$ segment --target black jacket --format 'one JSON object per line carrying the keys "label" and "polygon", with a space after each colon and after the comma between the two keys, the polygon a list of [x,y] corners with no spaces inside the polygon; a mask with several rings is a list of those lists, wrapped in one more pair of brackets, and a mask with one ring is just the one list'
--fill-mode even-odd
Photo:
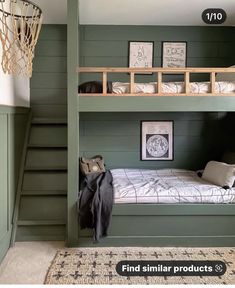
{"label": "black jacket", "polygon": [[81,194],[79,198],[78,204],[79,214],[79,220],[81,229],[90,228],[94,229],[94,240],[99,241],[100,237],[107,236],[107,232],[110,222],[112,214],[113,198],[112,173],[109,171],[101,173],[93,173],[85,176],[82,182],[81,189]]}

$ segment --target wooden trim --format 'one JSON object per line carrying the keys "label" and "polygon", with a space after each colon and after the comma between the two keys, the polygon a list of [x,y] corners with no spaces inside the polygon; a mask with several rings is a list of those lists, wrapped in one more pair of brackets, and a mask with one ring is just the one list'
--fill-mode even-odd
{"label": "wooden trim", "polygon": [[[78,73],[102,73],[103,92],[102,96],[106,96],[110,95],[115,96],[235,96],[235,92],[233,93],[219,93],[221,94],[215,92],[215,85],[216,81],[215,77],[216,73],[235,73],[235,68],[194,68],[190,67],[184,68],[164,68],[160,67],[154,68],[123,68],[117,67],[78,67],[77,70]],[[108,73],[130,73],[130,93],[120,94],[111,93],[107,93],[107,85]],[[157,84],[156,83],[157,92],[152,94],[147,94],[143,93],[135,94],[135,74],[139,73],[147,74],[157,73],[158,77]],[[162,80],[163,74],[184,74],[185,91],[182,93],[162,93]],[[210,91],[207,93],[203,93],[195,94],[190,92],[190,78],[191,74],[196,74],[199,73],[210,73]],[[81,93],[80,96],[99,96],[102,94],[92,93]]]}
{"label": "wooden trim", "polygon": [[149,68],[130,68],[122,67],[124,68],[118,67],[78,67],[77,70],[78,73],[101,73],[105,72],[110,73],[129,73],[133,72],[136,73],[140,72],[147,73],[155,73],[160,72],[165,73],[176,74],[180,73],[181,74],[186,72],[193,73],[209,73],[213,72],[218,73],[235,73],[235,68],[202,68],[198,67],[176,68],[163,68],[159,67]]}
{"label": "wooden trim", "polygon": [[215,92],[215,83],[216,79],[215,76],[215,72],[211,72],[210,75],[210,79],[211,89],[211,93],[214,94]]}
{"label": "wooden trim", "polygon": [[135,73],[131,72],[130,75],[130,93],[133,94],[134,94],[135,88]]}
{"label": "wooden trim", "polygon": [[139,97],[146,96],[153,97],[160,96],[158,97],[165,96],[169,96],[173,97],[182,96],[190,96],[188,97],[195,96],[199,97],[204,96],[223,96],[235,96],[235,93],[221,93],[223,94],[215,93],[197,93],[199,94],[191,93],[187,93],[189,94],[183,93],[160,93],[162,94],[154,93],[137,93],[139,94],[131,93],[126,93],[114,94],[108,93],[104,94],[98,93],[79,93],[79,96],[85,97],[84,96],[88,97],[99,96],[108,96],[119,97],[132,96]]}
{"label": "wooden trim", "polygon": [[185,84],[185,91],[186,95],[191,94],[190,91],[190,73],[189,72],[185,72],[185,80],[184,78]]}
{"label": "wooden trim", "polygon": [[11,242],[11,246],[14,246],[16,238],[17,223],[19,214],[19,210],[20,200],[23,182],[24,176],[24,169],[26,162],[27,148],[29,140],[30,134],[31,125],[32,117],[32,110],[30,110],[28,117],[26,129],[25,136],[22,153],[21,159],[20,166],[18,181],[17,187],[16,196],[13,214],[12,223],[13,227],[12,225]]}
{"label": "wooden trim", "polygon": [[162,88],[162,72],[158,72],[157,83],[157,93],[160,94],[161,94]]}
{"label": "wooden trim", "polygon": [[103,72],[103,79],[102,77],[103,85],[103,95],[107,94],[107,72]]}

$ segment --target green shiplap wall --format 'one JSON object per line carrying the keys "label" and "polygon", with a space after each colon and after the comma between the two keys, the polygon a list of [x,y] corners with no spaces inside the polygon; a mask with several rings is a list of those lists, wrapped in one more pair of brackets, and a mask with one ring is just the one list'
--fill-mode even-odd
{"label": "green shiplap wall", "polygon": [[[235,41],[235,27],[200,27],[170,26],[104,26],[82,25],[80,31],[80,66],[102,66],[127,67],[128,63],[128,41],[154,41],[154,66],[161,67],[161,41],[187,41],[188,45],[187,56],[187,65],[190,67],[226,67],[235,64],[233,49]],[[109,80],[124,81],[128,81],[128,75],[109,76]],[[98,75],[82,75],[81,82],[89,80],[99,79]],[[137,81],[155,81],[154,76],[137,77]],[[180,80],[180,76],[165,76],[164,80]],[[194,76],[194,80],[206,79],[207,74],[200,76]]]}
{"label": "green shiplap wall", "polygon": [[[188,66],[195,67],[226,67],[235,64],[234,52],[235,42],[235,27],[189,27],[167,26],[118,26],[80,25],[80,66],[102,66],[127,67],[128,63],[128,41],[154,41],[154,66],[161,66],[161,41],[187,41],[188,45],[188,55],[187,60]],[[67,103],[67,30],[66,25],[43,25],[42,29],[36,49],[33,67],[33,76],[31,80],[31,105],[35,115],[44,116],[55,116],[66,115]],[[82,74],[80,82],[97,79],[102,79],[96,74]],[[129,76],[124,74],[117,74],[119,75],[109,77],[109,80],[128,81]],[[144,76],[137,76],[137,81],[155,81],[155,75],[146,75]],[[166,75],[164,80],[181,80],[181,76]],[[195,76],[193,80],[206,79],[207,75]]]}
{"label": "green shiplap wall", "polygon": [[34,116],[41,117],[53,117],[59,118],[60,116],[64,117],[66,115],[67,105],[67,25],[43,25],[36,48],[34,61],[33,62],[33,74],[30,85],[31,87],[31,104]]}
{"label": "green shiplap wall", "polygon": [[[224,113],[183,113],[178,113],[80,113],[80,155],[88,157],[100,154],[104,156],[106,164],[108,168],[119,168],[123,167],[128,168],[170,168],[202,169],[208,160],[215,159],[220,159],[222,147],[218,136],[220,132],[220,125],[221,121],[225,115]],[[174,120],[174,161],[140,161],[140,120]]]}
{"label": "green shiplap wall", "polygon": [[28,115],[28,109],[24,108],[16,108],[4,106],[0,106],[0,131],[1,135],[0,140],[0,263],[9,247],[10,243],[12,224],[12,219],[19,174],[20,164],[24,140],[25,131]]}
{"label": "green shiplap wall", "polygon": [[[222,149],[217,137],[222,113],[129,113],[117,113],[80,113],[80,155],[87,156],[92,156],[96,154],[102,154],[105,158],[108,168],[128,167],[159,168],[170,167],[194,169],[202,168],[209,159],[219,159],[222,153]],[[235,31],[235,27],[188,27],[166,26],[107,26],[81,25],[80,30],[80,66],[99,66],[128,67],[128,41],[154,41],[154,66],[161,67],[161,47],[162,41],[187,41],[188,48],[187,53],[187,67],[227,67],[235,64],[233,51]],[[174,120],[174,126],[175,130],[174,161],[140,161],[140,120]],[[81,74],[80,82],[95,80],[102,80],[97,74]],[[128,81],[129,76],[124,74],[110,75],[109,80],[116,81]],[[153,75],[136,76],[138,82],[156,81]],[[165,75],[164,81],[181,80],[181,76]],[[203,74],[194,76],[191,80],[208,80],[208,75]]]}

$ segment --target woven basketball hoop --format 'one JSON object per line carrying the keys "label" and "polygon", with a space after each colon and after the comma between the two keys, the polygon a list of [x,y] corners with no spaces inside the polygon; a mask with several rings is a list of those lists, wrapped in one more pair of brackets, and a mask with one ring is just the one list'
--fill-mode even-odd
{"label": "woven basketball hoop", "polygon": [[42,12],[39,7],[30,1],[26,0],[0,0],[0,40],[2,44],[2,68],[5,73],[30,77],[32,76],[32,61],[34,57],[34,52],[35,48],[41,28],[42,22]]}

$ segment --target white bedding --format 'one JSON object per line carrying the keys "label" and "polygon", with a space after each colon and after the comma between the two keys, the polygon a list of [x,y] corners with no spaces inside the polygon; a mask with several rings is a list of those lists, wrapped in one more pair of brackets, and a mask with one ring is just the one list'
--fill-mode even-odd
{"label": "white bedding", "polygon": [[111,171],[113,178],[113,182],[115,203],[229,203],[233,201],[235,197],[235,188],[233,188],[226,190],[221,187],[208,183],[197,176],[196,172],[187,170],[175,169],[149,170],[137,169],[113,169]]}
{"label": "white bedding", "polygon": [[[184,82],[163,82],[162,85],[162,93],[182,93],[186,92],[184,87],[185,86]],[[134,93],[138,94],[139,93],[148,93],[150,94],[157,93],[157,85],[156,81],[151,83],[136,83],[135,86]],[[232,82],[226,81],[215,82],[215,92],[218,93],[234,93],[235,91],[235,81]],[[190,92],[193,93],[198,94],[203,93],[207,93],[211,91],[210,82],[191,82],[190,85]],[[112,93],[119,94],[130,93],[130,83],[114,82],[112,84]]]}

